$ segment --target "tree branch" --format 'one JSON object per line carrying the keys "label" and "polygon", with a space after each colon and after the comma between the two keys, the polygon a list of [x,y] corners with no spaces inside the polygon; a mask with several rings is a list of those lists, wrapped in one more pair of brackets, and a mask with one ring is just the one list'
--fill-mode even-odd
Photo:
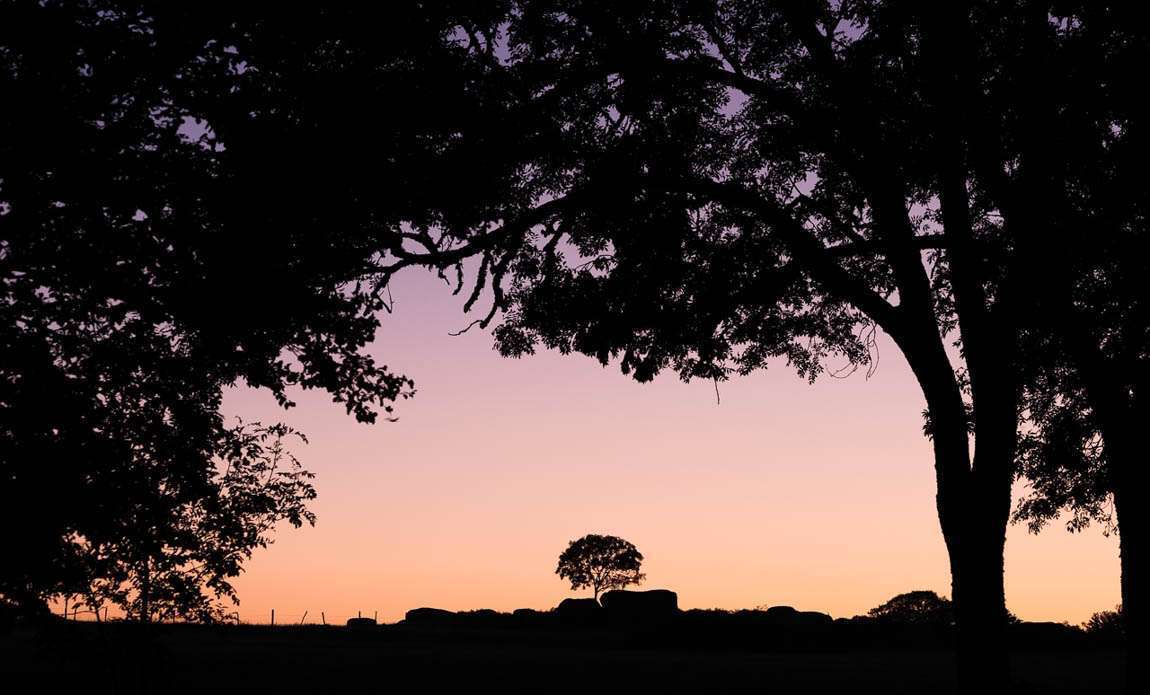
{"label": "tree branch", "polygon": [[686,185],[685,191],[703,195],[718,203],[752,212],[773,229],[795,257],[801,262],[814,279],[834,294],[853,304],[891,335],[903,332],[902,319],[898,310],[864,283],[839,266],[830,250],[814,237],[783,207],[755,192],[736,184],[711,182]]}
{"label": "tree branch", "polygon": [[394,235],[384,240],[388,253],[399,260],[394,263],[384,266],[367,266],[365,274],[383,275],[385,280],[400,269],[413,266],[444,269],[455,265],[470,257],[502,246],[521,236],[537,225],[542,224],[559,212],[584,197],[583,192],[570,192],[566,196],[543,203],[495,229],[487,232],[453,248],[443,249],[433,242],[429,247],[420,240],[426,251],[421,253],[409,251],[403,247],[403,240],[412,236],[405,234]]}

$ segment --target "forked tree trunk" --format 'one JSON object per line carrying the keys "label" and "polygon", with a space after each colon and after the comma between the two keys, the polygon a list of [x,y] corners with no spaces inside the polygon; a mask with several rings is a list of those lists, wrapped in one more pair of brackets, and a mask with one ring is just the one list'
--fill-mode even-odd
{"label": "forked tree trunk", "polygon": [[1010,667],[1005,636],[1004,547],[1009,513],[1016,425],[1014,408],[995,403],[978,413],[976,427],[983,435],[976,442],[975,464],[972,468],[966,409],[948,363],[936,356],[932,363],[929,354],[904,350],[924,392],[929,408],[936,473],[938,515],[950,562],[955,615],[957,678],[960,692],[975,695],[1003,692],[1010,686]]}

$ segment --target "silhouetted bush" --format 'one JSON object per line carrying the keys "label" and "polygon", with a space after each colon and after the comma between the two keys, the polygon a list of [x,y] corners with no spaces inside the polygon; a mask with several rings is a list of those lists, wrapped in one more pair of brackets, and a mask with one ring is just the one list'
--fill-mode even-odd
{"label": "silhouetted bush", "polygon": [[897,595],[885,603],[869,611],[867,616],[878,620],[901,624],[918,624],[951,625],[954,621],[953,607],[951,601],[938,595],[934,591],[918,590]]}
{"label": "silhouetted bush", "polygon": [[1094,641],[1103,644],[1121,644],[1125,639],[1125,630],[1122,606],[1118,605],[1113,611],[1101,611],[1093,614],[1089,620],[1082,626],[1087,635]]}

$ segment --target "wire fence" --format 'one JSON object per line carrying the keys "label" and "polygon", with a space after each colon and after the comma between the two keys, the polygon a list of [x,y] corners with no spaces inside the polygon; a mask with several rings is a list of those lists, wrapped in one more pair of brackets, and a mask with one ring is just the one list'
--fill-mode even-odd
{"label": "wire fence", "polygon": [[379,615],[377,609],[370,612],[364,611],[358,611],[353,614],[329,613],[320,610],[317,614],[307,609],[301,613],[284,613],[271,609],[266,621],[248,617],[240,618],[237,623],[247,625],[279,626],[288,625],[345,625],[350,619],[369,619],[379,622]]}
{"label": "wire fence", "polygon": [[[361,611],[347,614],[308,610],[286,613],[270,609],[266,617],[242,616],[237,612],[227,617],[226,623],[250,626],[344,626],[349,620],[366,618],[379,622],[379,610]],[[81,605],[70,605],[66,604],[61,607],[57,606],[54,611],[64,619],[85,622],[103,622],[124,620],[125,616],[119,611],[112,612],[107,606],[97,610]]]}

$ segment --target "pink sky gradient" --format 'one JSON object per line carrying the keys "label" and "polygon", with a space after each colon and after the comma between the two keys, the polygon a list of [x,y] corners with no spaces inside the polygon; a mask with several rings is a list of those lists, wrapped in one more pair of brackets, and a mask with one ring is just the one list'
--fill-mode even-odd
{"label": "pink sky gradient", "polygon": [[[573,592],[552,572],[568,541],[589,532],[618,534],[635,543],[645,555],[646,587],[675,589],[684,608],[737,608],[784,604],[839,616],[859,614],[904,590],[927,589],[949,594],[946,556],[934,508],[934,479],[928,442],[922,434],[922,397],[904,361],[890,341],[881,341],[881,361],[873,377],[825,378],[810,386],[783,365],[721,385],[721,406],[709,382],[683,384],[671,373],[643,386],[589,358],[545,353],[522,360],[503,359],[492,350],[490,335],[476,330],[457,338],[447,335],[468,323],[443,283],[430,274],[409,274],[396,281],[396,313],[386,317],[372,352],[381,361],[416,379],[417,398],[398,404],[399,422],[360,425],[322,393],[299,394],[297,408],[282,412],[268,394],[238,388],[226,398],[226,412],[266,422],[283,421],[305,431],[312,443],[295,451],[317,478],[317,527],[281,530],[273,547],[258,552],[238,582],[242,620],[265,623],[274,607],[278,622],[319,621],[339,622],[358,611],[392,622],[418,605],[454,609],[550,608]],[[1006,556],[1007,606],[1023,619],[1080,621],[1119,602],[1117,542],[1095,528],[1073,535],[1056,526],[1035,537],[1019,526],[1010,529]]]}

